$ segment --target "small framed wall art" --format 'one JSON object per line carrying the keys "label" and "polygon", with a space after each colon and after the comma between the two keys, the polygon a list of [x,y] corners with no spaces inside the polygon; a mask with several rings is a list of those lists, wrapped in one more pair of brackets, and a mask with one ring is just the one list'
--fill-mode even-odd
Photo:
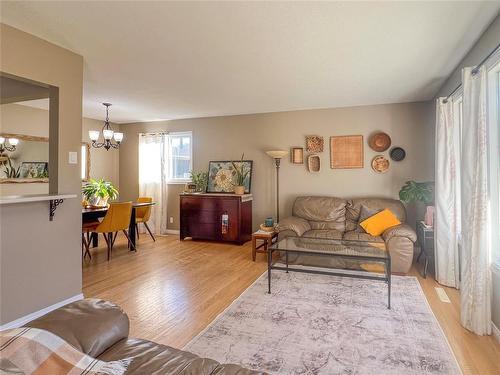
{"label": "small framed wall art", "polygon": [[348,136],[334,136],[330,137],[330,165],[332,169],[345,169],[364,168],[363,136],[361,135],[352,135]]}
{"label": "small framed wall art", "polygon": [[304,164],[304,149],[301,147],[292,147],[291,150],[291,160],[292,164]]}
{"label": "small framed wall art", "polygon": [[319,153],[323,152],[324,148],[324,139],[322,136],[310,135],[311,136],[306,136],[306,151],[310,153]]}

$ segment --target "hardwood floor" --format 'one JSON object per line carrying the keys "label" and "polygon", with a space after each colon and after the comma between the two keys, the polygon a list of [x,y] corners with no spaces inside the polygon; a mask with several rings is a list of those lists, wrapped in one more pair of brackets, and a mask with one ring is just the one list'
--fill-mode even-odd
{"label": "hardwood floor", "polygon": [[[175,347],[181,348],[203,329],[266,270],[265,254],[258,254],[256,263],[251,261],[251,242],[241,246],[207,242],[179,241],[177,236],[158,237],[155,243],[146,235],[141,235],[137,253],[129,253],[122,235],[117,238],[111,261],[106,262],[106,251],[104,247],[91,250],[93,259],[83,264],[83,291],[85,296],[110,300],[121,306],[129,315],[131,322],[131,336],[148,339]],[[442,303],[434,289],[438,284],[431,278],[423,279],[414,267],[410,274],[418,278],[431,307],[439,321],[462,368],[464,374],[500,375],[500,346],[492,336],[482,337],[473,334],[462,328],[459,321],[459,292],[453,289],[443,287],[450,298],[451,303]]]}

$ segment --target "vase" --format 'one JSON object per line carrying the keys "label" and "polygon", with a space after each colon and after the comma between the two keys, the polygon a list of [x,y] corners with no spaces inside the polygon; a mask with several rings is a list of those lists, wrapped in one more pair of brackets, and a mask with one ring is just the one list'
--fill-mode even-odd
{"label": "vase", "polygon": [[425,225],[430,226],[428,227],[433,227],[434,211],[435,210],[434,206],[426,206],[426,212],[424,217],[424,221]]}
{"label": "vase", "polygon": [[245,186],[235,186],[234,189],[234,193],[238,195],[243,195],[245,192]]}

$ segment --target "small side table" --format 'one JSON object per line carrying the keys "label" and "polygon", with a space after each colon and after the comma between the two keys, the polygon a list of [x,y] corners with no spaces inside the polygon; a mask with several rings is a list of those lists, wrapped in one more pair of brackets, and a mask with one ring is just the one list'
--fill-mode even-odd
{"label": "small side table", "polygon": [[[252,260],[255,261],[257,252],[262,253],[267,253],[269,246],[276,241],[278,236],[278,232],[274,231],[270,232],[259,230],[252,234]],[[262,241],[262,244],[257,244],[257,241]]]}
{"label": "small side table", "polygon": [[424,258],[424,266],[422,276],[426,279],[429,262],[429,260],[432,260],[434,265],[434,228],[426,226],[423,221],[419,221],[416,223],[417,233],[417,240],[421,250],[417,258],[417,264],[423,254]]}

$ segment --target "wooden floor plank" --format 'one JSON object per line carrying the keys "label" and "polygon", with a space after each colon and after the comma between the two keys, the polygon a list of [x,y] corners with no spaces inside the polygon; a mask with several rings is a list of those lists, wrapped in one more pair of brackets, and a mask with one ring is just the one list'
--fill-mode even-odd
{"label": "wooden floor plank", "polygon": [[[175,347],[181,348],[206,327],[266,270],[265,254],[258,254],[256,263],[251,261],[251,242],[242,246],[207,242],[179,241],[177,236],[158,237],[154,243],[149,236],[142,235],[138,243],[138,253],[128,252],[123,236],[117,238],[111,261],[107,263],[105,248],[92,249],[92,260],[83,264],[83,291],[85,296],[110,300],[121,306],[129,315],[131,322],[131,336],[144,338]],[[445,333],[465,375],[471,374],[490,375],[500,375],[500,346],[493,337],[479,337],[460,327],[459,312],[459,294],[457,290],[444,287],[452,303],[442,303],[434,289],[438,284],[431,278],[423,279],[414,267],[409,274],[417,277],[432,309]]]}

